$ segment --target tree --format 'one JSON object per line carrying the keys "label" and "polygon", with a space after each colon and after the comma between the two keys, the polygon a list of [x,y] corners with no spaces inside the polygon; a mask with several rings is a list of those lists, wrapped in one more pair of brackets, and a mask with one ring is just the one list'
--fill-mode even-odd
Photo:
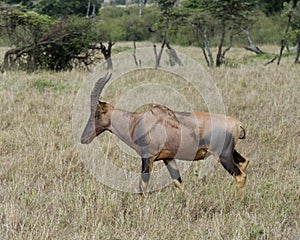
{"label": "tree", "polygon": [[188,24],[192,29],[192,33],[191,37],[194,38],[191,40],[196,42],[197,46],[201,48],[202,52],[207,63],[208,67],[212,67],[214,64],[213,56],[212,55],[210,45],[210,39],[214,34],[214,22],[210,15],[201,10],[201,5],[200,1],[196,0],[190,0],[183,3],[184,11],[186,11],[186,20]]}
{"label": "tree", "polygon": [[[251,22],[250,17],[250,12],[253,6],[254,1],[227,0],[211,1],[213,0],[204,0],[203,3],[206,7],[205,8],[211,15],[220,21],[221,34],[218,46],[217,56],[216,57],[216,66],[220,66],[223,62],[226,53],[231,47],[234,34],[241,31],[241,29],[246,29]],[[230,31],[229,42],[229,47],[223,51],[223,48],[227,31]]]}
{"label": "tree", "polygon": [[168,50],[167,52],[170,58],[170,64],[172,65],[176,64],[183,65],[177,55],[176,51],[170,46],[169,37],[168,37],[170,33],[177,30],[180,24],[182,24],[181,20],[182,16],[180,10],[176,4],[177,0],[157,0],[156,2],[160,10],[161,15],[156,23],[148,29],[150,32],[158,34],[160,37],[162,42],[160,51],[158,53],[157,50],[156,45],[154,45],[154,50],[156,61],[156,66],[159,67],[162,54],[165,47],[166,46]]}
{"label": "tree", "polygon": [[296,46],[296,52],[295,64],[298,63],[299,63],[300,51],[300,2],[294,1],[293,4],[293,17],[291,25],[292,31],[291,30],[291,35],[292,39],[294,39]]}
{"label": "tree", "polygon": [[113,69],[113,63],[111,57],[111,52],[112,48],[115,43],[110,40],[109,39],[107,46],[107,47],[101,42],[100,42],[98,47],[96,48],[102,51],[101,52],[103,55],[107,63],[107,69]]}
{"label": "tree", "polygon": [[29,71],[34,71],[38,69],[45,69],[58,71],[65,70],[69,70],[73,68],[75,63],[79,63],[87,66],[93,63],[95,59],[93,54],[95,35],[92,29],[91,21],[81,18],[75,17],[71,17],[67,19],[54,20],[48,16],[27,11],[23,8],[6,6],[0,8],[0,13],[2,18],[1,33],[5,33],[14,47],[6,52],[4,58],[2,65],[2,69],[7,70],[14,68]]}
{"label": "tree", "polygon": [[294,1],[286,2],[284,4],[284,9],[282,13],[282,16],[287,19],[286,28],[284,32],[283,36],[280,42],[282,44],[281,45],[277,62],[277,65],[279,65],[282,57],[283,51],[286,46],[288,46],[288,41],[289,39],[295,42],[297,54],[296,53],[295,63],[299,63],[300,47],[300,5],[297,0],[292,0]]}
{"label": "tree", "polygon": [[[244,29],[247,29],[248,26],[254,22],[251,19],[252,11],[255,5],[255,1],[246,0],[242,1],[238,0],[204,0],[200,1],[192,0],[186,0],[184,6],[188,9],[196,9],[195,11],[191,11],[194,20],[196,15],[201,15],[201,22],[197,22],[198,26],[199,32],[206,41],[210,39],[204,35],[208,32],[204,29],[212,28],[219,29],[220,34],[219,38],[217,55],[216,56],[216,66],[220,66],[224,61],[225,55],[230,49],[233,41],[234,35],[240,32]],[[225,49],[223,49],[227,36],[228,38],[228,47]],[[201,24],[205,26],[199,27]],[[196,24],[192,22],[193,26]]]}

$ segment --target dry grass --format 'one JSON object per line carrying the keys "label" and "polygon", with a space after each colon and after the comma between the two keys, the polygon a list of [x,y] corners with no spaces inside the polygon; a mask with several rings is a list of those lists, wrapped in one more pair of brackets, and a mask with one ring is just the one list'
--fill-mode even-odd
{"label": "dry grass", "polygon": [[[247,189],[242,193],[231,186],[232,179],[219,164],[206,178],[201,179],[196,175],[202,164],[196,161],[183,177],[189,197],[183,197],[172,185],[143,199],[136,195],[115,191],[98,182],[83,166],[73,145],[71,124],[73,101],[82,81],[86,78],[86,72],[50,73],[41,72],[36,74],[12,73],[1,77],[0,88],[1,115],[0,130],[0,239],[300,239],[300,166],[299,145],[300,141],[299,82],[299,66],[294,66],[291,61],[284,61],[280,67],[273,65],[263,67],[264,59],[251,59],[247,65],[235,63],[234,68],[222,68],[210,70],[213,77],[222,93],[228,114],[237,118],[244,122],[248,130],[248,138],[237,146],[240,151],[250,158],[248,173]],[[200,51],[193,48],[180,48],[181,51],[200,59]],[[231,52],[232,59],[236,58],[243,59],[240,50],[236,49]],[[138,170],[141,163],[136,162]]]}

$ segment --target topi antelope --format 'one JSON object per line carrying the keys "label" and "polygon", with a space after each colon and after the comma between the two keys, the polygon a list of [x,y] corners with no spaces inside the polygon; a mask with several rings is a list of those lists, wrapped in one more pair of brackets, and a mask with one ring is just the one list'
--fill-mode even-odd
{"label": "topi antelope", "polygon": [[144,112],[130,112],[118,109],[107,103],[99,101],[100,96],[105,84],[109,81],[111,74],[107,73],[105,77],[98,80],[93,89],[91,95],[91,110],[90,117],[80,139],[82,144],[88,144],[97,136],[106,130],[114,134],[138,153],[142,160],[142,169],[139,187],[141,193],[145,193],[147,188],[154,161],[163,160],[171,176],[176,187],[182,190],[181,177],[175,159],[194,161],[200,160],[211,154],[234,178],[237,185],[241,188],[245,185],[246,179],[245,171],[249,161],[238,153],[234,148],[238,140],[245,138],[245,131],[240,122],[228,116],[201,112],[179,112],[173,111],[164,106],[157,105]]}

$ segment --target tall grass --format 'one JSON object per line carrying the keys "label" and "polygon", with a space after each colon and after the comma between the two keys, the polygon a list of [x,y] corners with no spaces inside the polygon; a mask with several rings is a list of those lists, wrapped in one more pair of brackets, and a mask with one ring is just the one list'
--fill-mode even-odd
{"label": "tall grass", "polygon": [[[185,197],[172,186],[150,194],[144,199],[137,195],[112,190],[99,182],[85,169],[73,145],[71,124],[73,101],[78,90],[87,73],[74,71],[63,73],[54,73],[42,72],[31,74],[13,72],[1,76],[0,87],[1,120],[0,129],[0,239],[7,239],[300,239],[300,163],[299,146],[300,140],[299,67],[288,61],[283,61],[280,66],[271,65],[263,66],[265,59],[253,59],[245,64],[241,63],[244,56],[241,49],[233,49],[228,56],[238,60],[233,68],[223,67],[209,71],[222,93],[228,114],[239,119],[245,124],[248,131],[247,138],[238,145],[238,150],[249,158],[248,177],[246,190],[240,191],[232,186],[232,179],[220,165],[216,165],[211,173],[200,180],[197,174],[201,169],[201,163],[196,161],[182,177],[189,196]],[[200,60],[200,50],[193,48],[181,48],[180,50]],[[135,169],[140,170],[141,162],[137,161]]]}

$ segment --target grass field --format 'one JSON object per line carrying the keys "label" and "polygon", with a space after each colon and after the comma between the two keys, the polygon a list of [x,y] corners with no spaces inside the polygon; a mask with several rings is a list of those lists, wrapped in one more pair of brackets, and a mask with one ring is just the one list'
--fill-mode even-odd
{"label": "grass field", "polygon": [[[0,88],[1,119],[0,124],[0,239],[7,239],[231,239],[300,239],[300,108],[300,68],[294,65],[292,59],[284,59],[279,67],[274,64],[263,66],[267,59],[247,57],[243,49],[233,49],[229,54],[229,67],[208,70],[215,81],[222,94],[227,113],[243,122],[248,130],[247,138],[238,144],[237,149],[250,159],[246,189],[242,191],[232,186],[232,178],[220,165],[216,165],[212,171],[204,178],[200,179],[197,173],[201,170],[202,163],[196,161],[182,177],[189,197],[184,196],[172,185],[159,191],[154,192],[143,198],[137,195],[113,190],[99,182],[86,169],[74,147],[72,133],[72,114],[73,102],[77,92],[89,73],[82,71],[55,73],[42,72],[31,74],[13,72],[1,75]],[[199,48],[180,48],[179,50],[202,62]],[[136,168],[138,172],[142,162],[136,161]]]}

